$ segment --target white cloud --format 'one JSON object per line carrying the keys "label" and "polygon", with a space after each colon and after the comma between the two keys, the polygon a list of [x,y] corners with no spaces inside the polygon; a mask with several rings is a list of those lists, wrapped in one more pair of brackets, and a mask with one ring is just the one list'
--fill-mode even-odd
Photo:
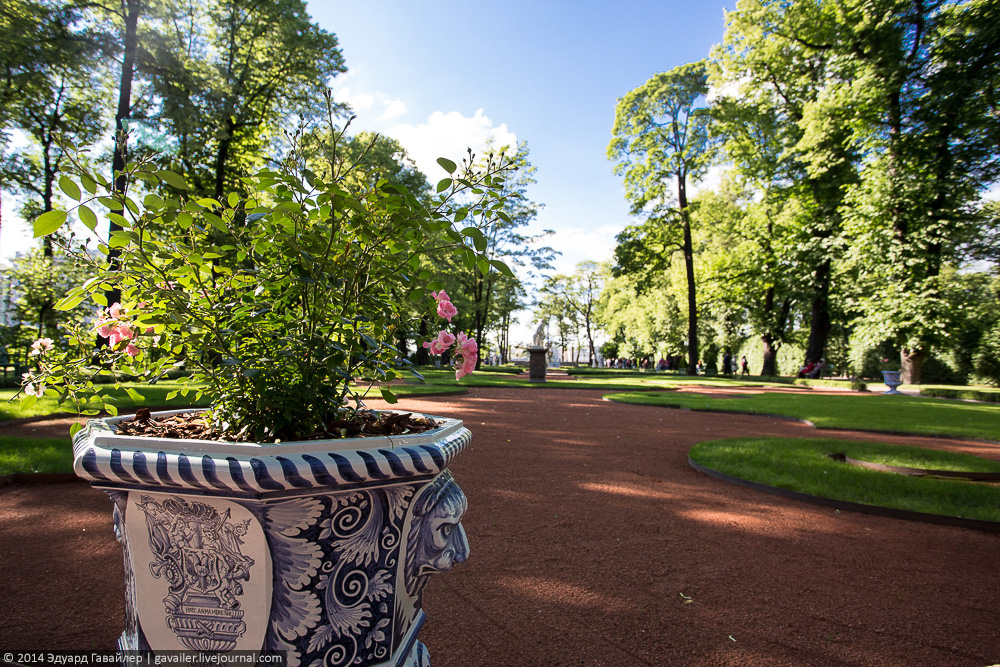
{"label": "white cloud", "polygon": [[369,109],[375,104],[375,96],[367,93],[355,92],[350,87],[345,87],[336,91],[334,97],[335,101],[341,103],[349,105],[354,112],[364,111]]}
{"label": "white cloud", "polygon": [[407,112],[407,107],[401,100],[396,99],[388,101],[388,102],[383,112],[375,122],[391,120],[403,115]]}
{"label": "white cloud", "polygon": [[612,260],[617,243],[615,236],[624,229],[624,225],[605,225],[595,229],[567,226],[554,230],[553,234],[545,237],[539,242],[543,245],[551,247],[562,252],[552,261],[556,273],[570,273],[575,270],[577,264],[584,261],[602,262]]}
{"label": "white cloud", "polygon": [[434,111],[423,124],[397,124],[389,128],[386,133],[401,143],[410,157],[432,182],[443,176],[442,169],[436,162],[438,157],[445,157],[458,163],[466,156],[468,148],[480,156],[491,138],[495,147],[516,146],[518,138],[503,124],[496,127],[480,108],[472,117],[467,117],[456,111],[448,112]]}

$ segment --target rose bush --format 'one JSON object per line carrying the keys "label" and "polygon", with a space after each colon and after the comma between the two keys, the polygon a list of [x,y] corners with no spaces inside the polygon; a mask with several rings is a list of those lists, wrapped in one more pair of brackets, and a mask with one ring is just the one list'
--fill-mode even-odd
{"label": "rose bush", "polygon": [[[129,163],[122,174],[128,186],[121,193],[102,175],[80,168],[75,178],[63,177],[60,189],[78,203],[72,210],[45,213],[35,223],[35,236],[52,234],[74,213],[92,229],[97,223],[96,206],[121,227],[100,250],[119,253],[113,262],[68,247],[77,260],[89,265],[92,277],[55,306],[67,310],[90,298],[101,312],[89,326],[76,327],[62,346],[39,340],[36,369],[24,378],[25,401],[34,401],[40,386],[89,415],[102,408],[117,414],[112,400],[102,394],[108,375],[119,388],[123,379],[139,377],[153,384],[175,369],[183,369],[181,394],[207,395],[211,403],[207,418],[216,429],[234,438],[265,441],[338,436],[325,425],[358,405],[353,379],[362,375],[379,383],[387,400],[395,401],[387,384],[408,368],[393,345],[395,329],[403,324],[399,295],[419,302],[439,287],[420,258],[432,252],[455,251],[467,265],[512,274],[505,264],[486,256],[485,228],[506,217],[503,180],[512,163],[502,154],[490,157],[480,169],[439,158],[448,175],[440,181],[430,204],[365,170],[364,164],[329,158],[321,174],[297,164],[281,169],[266,169],[241,180],[241,190],[220,199],[185,197],[186,182],[176,173],[155,170],[142,159]],[[474,368],[478,346],[463,334],[441,333],[429,347],[442,351],[457,341],[455,356],[459,377]],[[434,293],[438,314],[450,321],[457,311],[443,290]],[[96,332],[106,344],[95,347]]]}

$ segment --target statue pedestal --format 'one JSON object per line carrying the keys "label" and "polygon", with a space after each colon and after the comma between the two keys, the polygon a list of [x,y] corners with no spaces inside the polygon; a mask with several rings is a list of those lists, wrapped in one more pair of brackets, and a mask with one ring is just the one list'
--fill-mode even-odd
{"label": "statue pedestal", "polygon": [[528,348],[529,356],[529,381],[534,382],[546,382],[547,353],[547,348],[540,346],[533,346]]}

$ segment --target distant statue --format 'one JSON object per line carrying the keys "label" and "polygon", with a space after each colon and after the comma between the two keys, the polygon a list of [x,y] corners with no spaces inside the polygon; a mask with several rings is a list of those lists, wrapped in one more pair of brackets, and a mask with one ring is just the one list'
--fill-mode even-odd
{"label": "distant statue", "polygon": [[539,324],[534,334],[533,339],[533,346],[538,347],[544,347],[545,327],[545,322]]}

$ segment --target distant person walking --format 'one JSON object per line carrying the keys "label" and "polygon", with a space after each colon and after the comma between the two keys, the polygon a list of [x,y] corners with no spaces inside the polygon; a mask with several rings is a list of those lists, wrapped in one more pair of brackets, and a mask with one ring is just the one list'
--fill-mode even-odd
{"label": "distant person walking", "polygon": [[743,375],[750,376],[749,370],[748,363],[746,356],[744,355],[741,362],[742,367],[742,371],[741,376]]}

